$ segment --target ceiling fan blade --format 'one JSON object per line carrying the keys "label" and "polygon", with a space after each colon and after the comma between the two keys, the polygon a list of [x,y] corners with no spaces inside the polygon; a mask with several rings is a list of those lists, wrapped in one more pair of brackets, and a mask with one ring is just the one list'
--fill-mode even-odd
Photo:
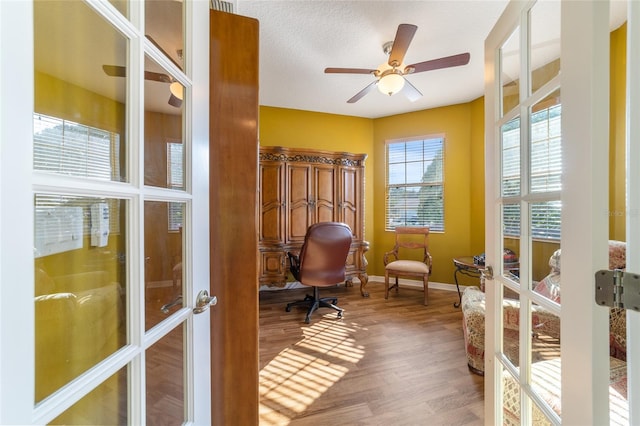
{"label": "ceiling fan blade", "polygon": [[397,31],[389,56],[388,64],[393,67],[398,67],[403,62],[405,55],[417,29],[417,25],[407,24],[399,24]]}
{"label": "ceiling fan blade", "polygon": [[377,70],[373,69],[349,68],[325,68],[325,73],[334,73],[357,74],[375,74]]}
{"label": "ceiling fan blade", "polygon": [[[126,77],[126,67],[110,65],[103,65],[102,67],[104,71],[108,76],[115,77]],[[145,71],[144,75],[146,80],[156,81],[166,83],[171,83],[172,81],[171,77],[166,74],[153,72],[149,71]]]}
{"label": "ceiling fan blade", "polygon": [[361,99],[363,97],[372,90],[375,86],[379,80],[375,80],[347,101],[347,103],[354,103]]}
{"label": "ceiling fan blade", "polygon": [[171,83],[172,81],[171,77],[167,75],[162,73],[158,73],[149,71],[145,71],[145,77],[143,77],[147,80],[156,81],[166,83]]}
{"label": "ceiling fan blade", "polygon": [[470,53],[461,54],[450,56],[409,65],[405,68],[404,73],[406,74],[415,73],[439,69],[458,66],[464,65],[468,64],[470,57]]}
{"label": "ceiling fan blade", "polygon": [[405,84],[403,88],[403,94],[407,97],[409,101],[414,102],[424,95],[414,86],[405,78]]}
{"label": "ceiling fan blade", "polygon": [[181,107],[182,103],[182,100],[172,94],[171,93],[169,100],[168,99],[168,104],[172,106],[177,108]]}

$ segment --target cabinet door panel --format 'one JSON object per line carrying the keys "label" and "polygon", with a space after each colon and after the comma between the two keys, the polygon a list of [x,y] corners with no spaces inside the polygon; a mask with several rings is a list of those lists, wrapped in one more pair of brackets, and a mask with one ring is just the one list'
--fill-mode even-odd
{"label": "cabinet door panel", "polygon": [[336,206],[336,170],[334,166],[316,166],[314,169],[314,191],[315,195],[314,206],[314,223],[323,222],[334,221],[336,217],[335,204]]}
{"label": "cabinet door panel", "polygon": [[311,168],[307,165],[287,164],[287,173],[288,179],[287,183],[288,197],[288,203],[287,207],[289,220],[287,224],[286,243],[299,242],[303,242],[307,229],[313,222],[312,211],[309,205],[311,186]]}
{"label": "cabinet door panel", "polygon": [[361,209],[357,208],[360,204],[361,192],[358,182],[360,181],[360,173],[359,169],[348,167],[340,167],[340,190],[339,211],[338,220],[348,224],[352,229],[355,238],[361,238],[360,232],[361,224]]}
{"label": "cabinet door panel", "polygon": [[260,270],[260,284],[280,284],[285,273],[285,255],[283,251],[262,251],[260,254],[261,257],[260,262],[261,267]]}
{"label": "cabinet door panel", "polygon": [[260,242],[275,244],[284,244],[284,216],[283,181],[283,163],[262,163],[260,166],[260,194],[261,216],[259,232]]}

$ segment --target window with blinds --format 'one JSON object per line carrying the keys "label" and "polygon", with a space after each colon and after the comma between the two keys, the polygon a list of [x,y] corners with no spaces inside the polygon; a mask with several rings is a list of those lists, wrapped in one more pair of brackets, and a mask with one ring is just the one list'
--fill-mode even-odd
{"label": "window with blinds", "polygon": [[105,180],[120,180],[120,163],[119,158],[120,146],[120,138],[119,134],[62,119],[41,114],[34,112],[34,169],[68,176],[83,177]]}
{"label": "window with blinds", "polygon": [[[530,119],[531,138],[530,151],[529,192],[535,194],[561,191],[562,158],[561,147],[561,104],[552,106],[533,112]],[[520,196],[520,118],[515,118],[502,126],[502,197]],[[560,240],[561,232],[561,210],[562,206],[560,200],[530,203],[531,233],[533,238],[549,240]],[[515,205],[505,205],[503,212],[504,236],[520,237],[520,207]]]}
{"label": "window with blinds", "polygon": [[432,231],[444,231],[443,172],[443,158],[444,136],[429,136],[408,140],[386,142],[386,230],[393,230],[397,226],[429,226]]}

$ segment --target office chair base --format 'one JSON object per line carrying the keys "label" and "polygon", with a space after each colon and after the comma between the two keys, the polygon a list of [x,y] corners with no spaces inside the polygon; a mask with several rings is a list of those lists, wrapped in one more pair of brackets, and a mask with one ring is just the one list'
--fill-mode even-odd
{"label": "office chair base", "polygon": [[293,306],[309,306],[305,319],[305,323],[310,324],[310,318],[313,312],[322,307],[330,308],[337,311],[337,318],[341,319],[343,315],[343,309],[337,306],[337,298],[328,297],[326,298],[319,298],[317,287],[314,287],[314,296],[306,295],[303,300],[292,302],[286,305],[285,312],[290,312]]}

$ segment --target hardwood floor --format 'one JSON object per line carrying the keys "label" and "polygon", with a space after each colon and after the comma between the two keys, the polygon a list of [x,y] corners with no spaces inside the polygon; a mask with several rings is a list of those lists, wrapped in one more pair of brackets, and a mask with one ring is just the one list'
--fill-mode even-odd
{"label": "hardwood floor", "polygon": [[370,298],[362,298],[357,286],[320,289],[321,297],[337,296],[339,305],[345,309],[344,319],[338,320],[334,311],[323,309],[312,314],[311,324],[304,324],[305,309],[294,307],[290,313],[284,312],[286,303],[304,298],[305,289],[260,292],[260,425],[479,425],[483,424],[483,378],[473,374],[467,369],[461,322],[462,312],[452,304],[457,300],[457,293],[441,290],[430,290],[430,306],[423,306],[423,291],[402,288],[397,296],[393,291],[385,301],[383,283],[370,282],[367,288],[370,292]]}

